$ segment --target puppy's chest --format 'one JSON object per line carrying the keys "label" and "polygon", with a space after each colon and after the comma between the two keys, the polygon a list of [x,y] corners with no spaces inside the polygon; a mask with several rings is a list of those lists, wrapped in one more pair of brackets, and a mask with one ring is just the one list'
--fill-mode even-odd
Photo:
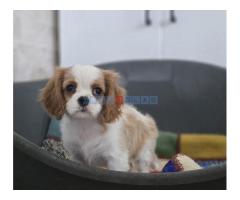
{"label": "puppy's chest", "polygon": [[80,154],[84,159],[86,161],[89,163],[95,162],[97,160],[101,157],[104,157],[111,148],[112,143],[111,142],[111,138],[108,133],[103,133],[102,128],[99,124],[92,124],[80,123],[78,124],[67,124],[72,127],[65,131],[65,137],[63,138],[63,142],[71,149],[70,151],[74,153]]}

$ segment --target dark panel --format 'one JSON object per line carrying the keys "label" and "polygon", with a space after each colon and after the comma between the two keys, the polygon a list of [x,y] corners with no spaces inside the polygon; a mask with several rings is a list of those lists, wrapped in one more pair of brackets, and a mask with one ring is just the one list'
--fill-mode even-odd
{"label": "dark panel", "polygon": [[42,88],[47,81],[38,81],[34,82],[15,83],[14,86],[14,114],[13,112],[14,118],[14,130],[21,135],[35,144],[40,145],[46,134],[49,121],[49,118],[38,101],[38,96],[40,88]]}

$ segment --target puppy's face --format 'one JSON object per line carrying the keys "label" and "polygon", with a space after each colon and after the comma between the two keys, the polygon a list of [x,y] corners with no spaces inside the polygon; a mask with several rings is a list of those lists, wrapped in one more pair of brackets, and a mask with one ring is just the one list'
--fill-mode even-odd
{"label": "puppy's face", "polygon": [[121,113],[120,108],[123,102],[123,97],[125,93],[124,89],[118,85],[118,81],[119,75],[115,72],[108,70],[102,70],[93,66],[83,66],[77,65],[67,69],[58,69],[53,77],[49,81],[46,86],[42,90],[40,95],[40,99],[49,114],[58,118],[61,118],[64,113],[68,115],[73,118],[96,118],[102,123],[109,123],[115,120]]}

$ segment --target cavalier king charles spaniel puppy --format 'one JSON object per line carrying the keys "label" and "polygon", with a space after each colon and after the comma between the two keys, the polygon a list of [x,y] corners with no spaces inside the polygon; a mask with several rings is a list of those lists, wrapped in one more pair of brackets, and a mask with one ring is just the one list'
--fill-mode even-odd
{"label": "cavalier king charles spaniel puppy", "polygon": [[111,70],[100,69],[94,66],[75,65],[69,68],[61,68],[57,69],[54,75],[40,92],[40,100],[50,116],[61,119],[60,126],[62,134],[62,140],[64,148],[68,151],[73,161],[83,162],[92,166],[103,166],[110,170],[123,171],[149,172],[150,170],[154,170],[159,166],[157,157],[155,153],[155,149],[158,130],[155,122],[151,116],[142,114],[131,105],[124,104],[125,90],[118,84],[119,74]]}

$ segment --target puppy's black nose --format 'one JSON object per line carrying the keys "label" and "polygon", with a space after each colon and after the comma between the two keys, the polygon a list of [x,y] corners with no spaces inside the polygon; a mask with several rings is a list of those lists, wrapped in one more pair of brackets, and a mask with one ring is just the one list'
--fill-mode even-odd
{"label": "puppy's black nose", "polygon": [[88,105],[89,103],[89,98],[86,96],[82,96],[78,99],[78,103],[82,106],[83,106],[83,107]]}

